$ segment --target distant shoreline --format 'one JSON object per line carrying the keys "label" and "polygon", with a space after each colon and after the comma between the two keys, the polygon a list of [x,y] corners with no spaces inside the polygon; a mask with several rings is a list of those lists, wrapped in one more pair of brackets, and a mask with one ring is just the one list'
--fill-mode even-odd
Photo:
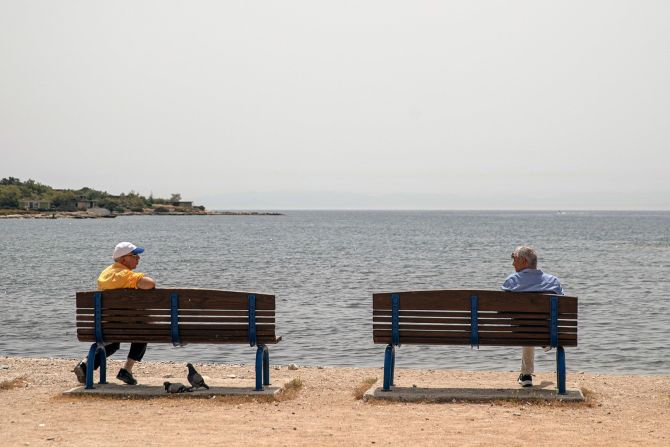
{"label": "distant shoreline", "polygon": [[136,216],[239,216],[283,216],[283,213],[275,212],[239,211],[198,211],[191,212],[182,212],[172,211],[159,213],[151,212],[129,212],[106,215],[101,215],[96,213],[85,211],[57,211],[35,212],[23,212],[0,214],[0,219],[106,219],[119,217]]}

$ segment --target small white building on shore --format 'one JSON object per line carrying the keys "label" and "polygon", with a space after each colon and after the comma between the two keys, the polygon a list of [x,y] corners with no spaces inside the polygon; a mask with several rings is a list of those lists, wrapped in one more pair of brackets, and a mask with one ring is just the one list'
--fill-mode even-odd
{"label": "small white building on shore", "polygon": [[27,210],[48,210],[52,208],[52,203],[48,200],[36,200],[22,199],[18,201],[19,207]]}

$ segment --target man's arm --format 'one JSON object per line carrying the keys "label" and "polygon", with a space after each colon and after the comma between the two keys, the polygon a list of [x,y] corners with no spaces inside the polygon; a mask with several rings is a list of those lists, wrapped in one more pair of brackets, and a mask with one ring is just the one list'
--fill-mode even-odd
{"label": "man's arm", "polygon": [[151,289],[155,288],[156,284],[155,280],[151,277],[143,276],[143,277],[139,279],[136,287],[139,289]]}
{"label": "man's arm", "polygon": [[504,282],[500,288],[504,291],[514,291],[514,289],[518,287],[518,280],[515,274],[511,274],[506,278]]}

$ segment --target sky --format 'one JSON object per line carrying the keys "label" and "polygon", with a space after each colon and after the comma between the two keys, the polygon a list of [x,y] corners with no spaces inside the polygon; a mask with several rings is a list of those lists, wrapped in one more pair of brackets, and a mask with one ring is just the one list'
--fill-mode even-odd
{"label": "sky", "polygon": [[212,209],[554,209],[670,210],[670,25],[670,1],[410,1],[198,1],[0,1],[0,177],[30,178],[59,189],[89,187],[115,194],[132,191],[164,198],[174,193]]}

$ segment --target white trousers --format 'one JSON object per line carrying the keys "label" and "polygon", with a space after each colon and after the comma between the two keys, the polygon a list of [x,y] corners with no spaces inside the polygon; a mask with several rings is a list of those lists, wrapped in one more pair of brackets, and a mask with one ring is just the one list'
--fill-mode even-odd
{"label": "white trousers", "polygon": [[523,375],[530,375],[534,373],[534,360],[535,348],[531,346],[526,346],[522,348],[521,373]]}

